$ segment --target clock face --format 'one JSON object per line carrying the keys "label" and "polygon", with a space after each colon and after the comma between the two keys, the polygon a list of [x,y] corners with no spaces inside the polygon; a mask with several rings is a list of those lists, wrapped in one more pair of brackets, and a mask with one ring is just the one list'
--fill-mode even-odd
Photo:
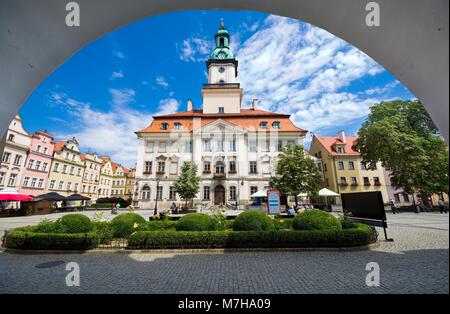
{"label": "clock face", "polygon": [[226,55],[225,53],[221,52],[218,54],[218,58],[221,59],[225,59]]}
{"label": "clock face", "polygon": [[225,69],[224,67],[220,67],[218,71],[220,72],[218,73],[222,73],[226,70]]}

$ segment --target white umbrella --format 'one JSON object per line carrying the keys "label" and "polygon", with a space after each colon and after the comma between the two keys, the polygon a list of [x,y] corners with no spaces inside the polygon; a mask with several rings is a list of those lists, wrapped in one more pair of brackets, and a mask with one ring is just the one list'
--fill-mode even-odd
{"label": "white umbrella", "polygon": [[327,196],[325,197],[332,196],[340,196],[340,194],[336,193],[335,192],[325,188],[321,189],[318,193],[319,196]]}
{"label": "white umbrella", "polygon": [[256,192],[249,197],[253,198],[262,197],[267,197],[267,191],[263,190],[260,190]]}
{"label": "white umbrella", "polygon": [[308,194],[306,193],[301,193],[296,196],[298,197],[308,197]]}

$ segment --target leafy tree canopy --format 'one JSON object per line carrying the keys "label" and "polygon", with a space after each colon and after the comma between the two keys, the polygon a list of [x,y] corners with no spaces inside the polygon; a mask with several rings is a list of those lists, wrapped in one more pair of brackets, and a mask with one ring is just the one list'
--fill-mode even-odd
{"label": "leafy tree canopy", "polygon": [[314,160],[306,155],[302,145],[295,145],[293,146],[285,147],[278,157],[278,160],[276,168],[276,176],[272,177],[270,181],[271,186],[283,192],[286,192],[296,196],[301,193],[306,193],[309,195],[316,195],[318,191],[321,187],[323,182],[322,176]]}
{"label": "leafy tree canopy", "polygon": [[419,192],[428,194],[444,192],[448,193],[448,147],[439,135],[438,130],[423,106],[418,100],[413,101],[407,100],[398,100],[387,102],[382,102],[373,106],[369,115],[358,132],[359,137],[353,148],[360,152],[365,162],[372,164],[381,161],[386,170],[390,172],[392,185],[409,193]]}
{"label": "leafy tree canopy", "polygon": [[186,201],[190,200],[194,198],[198,192],[200,187],[200,178],[197,174],[198,169],[197,165],[191,162],[184,162],[181,168],[180,174],[174,184],[174,187],[182,199]]}

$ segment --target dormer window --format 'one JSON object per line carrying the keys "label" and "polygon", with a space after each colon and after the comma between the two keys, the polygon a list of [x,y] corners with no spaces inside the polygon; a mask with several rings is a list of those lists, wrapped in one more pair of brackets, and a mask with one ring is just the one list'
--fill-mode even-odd
{"label": "dormer window", "polygon": [[280,129],[280,122],[278,121],[274,121],[272,124],[272,128],[276,129]]}
{"label": "dormer window", "polygon": [[259,127],[263,129],[267,129],[267,127],[268,123],[266,121],[261,121],[263,122],[260,122],[259,126],[261,126]]}
{"label": "dormer window", "polygon": [[345,148],[342,146],[338,146],[336,149],[338,153],[343,154],[345,153]]}
{"label": "dormer window", "polygon": [[177,122],[175,122],[174,125],[174,129],[176,130],[180,130],[182,125],[181,123]]}
{"label": "dormer window", "polygon": [[161,124],[161,130],[168,130],[169,126],[169,124],[164,122],[164,123]]}

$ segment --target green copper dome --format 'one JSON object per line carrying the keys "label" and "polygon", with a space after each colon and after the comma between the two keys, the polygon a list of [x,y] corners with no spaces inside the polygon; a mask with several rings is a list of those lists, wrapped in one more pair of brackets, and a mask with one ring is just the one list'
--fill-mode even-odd
{"label": "green copper dome", "polygon": [[210,54],[209,59],[209,60],[213,60],[234,59],[234,56],[229,47],[230,40],[230,36],[228,32],[224,26],[223,20],[222,20],[218,30],[215,35],[215,42],[216,46],[212,53]]}

